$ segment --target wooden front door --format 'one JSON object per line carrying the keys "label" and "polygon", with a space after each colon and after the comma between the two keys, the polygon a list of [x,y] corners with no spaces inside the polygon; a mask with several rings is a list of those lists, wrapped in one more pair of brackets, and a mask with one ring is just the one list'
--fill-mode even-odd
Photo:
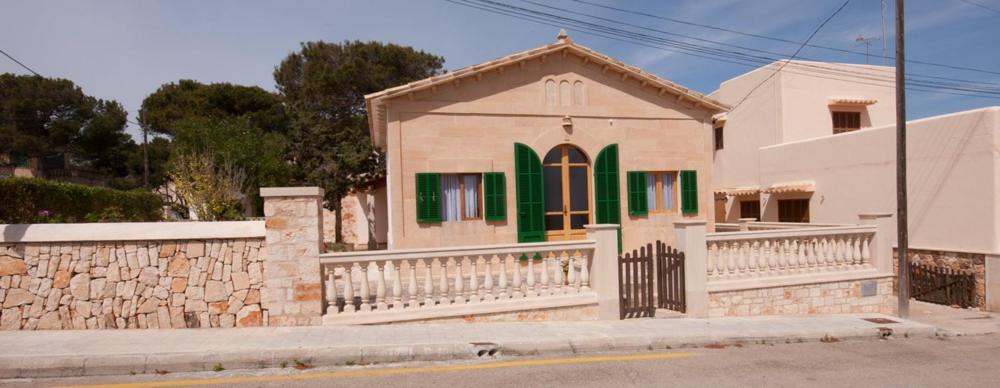
{"label": "wooden front door", "polygon": [[583,225],[591,223],[591,198],[589,186],[590,166],[586,157],[579,149],[571,145],[566,144],[555,147],[547,153],[543,160],[545,222],[546,240],[552,241],[582,239],[587,235]]}

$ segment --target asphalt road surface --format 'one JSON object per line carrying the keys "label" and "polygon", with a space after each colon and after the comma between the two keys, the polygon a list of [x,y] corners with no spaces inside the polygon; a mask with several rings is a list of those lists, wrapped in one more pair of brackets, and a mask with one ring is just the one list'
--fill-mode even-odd
{"label": "asphalt road surface", "polygon": [[296,368],[229,371],[155,375],[0,381],[3,386],[59,386],[120,384],[133,387],[172,386],[292,387],[348,386],[353,388],[382,387],[482,387],[486,386],[541,387],[577,387],[740,386],[797,387],[808,386],[841,387],[911,387],[1000,386],[1000,335],[933,339],[898,339],[894,340],[735,346],[669,350],[664,352],[587,354],[562,357],[508,358],[501,357],[490,361],[385,365],[365,367],[311,368],[305,364]]}

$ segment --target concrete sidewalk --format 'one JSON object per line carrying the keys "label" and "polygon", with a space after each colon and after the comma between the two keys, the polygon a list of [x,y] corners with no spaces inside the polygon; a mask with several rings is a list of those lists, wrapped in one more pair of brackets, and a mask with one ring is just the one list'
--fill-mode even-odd
{"label": "concrete sidewalk", "polygon": [[[651,350],[701,346],[715,344],[799,342],[829,340],[873,339],[893,337],[935,336],[934,326],[877,314],[803,317],[770,317],[707,319],[638,319],[618,321],[391,325],[379,326],[338,326],[220,329],[50,331],[0,331],[0,378],[100,375],[200,371],[218,369],[249,369],[303,365],[323,366],[482,358],[505,356],[576,353],[606,351]],[[894,322],[874,323],[862,318],[884,318]]]}
{"label": "concrete sidewalk", "polygon": [[1000,314],[982,311],[975,309],[966,309],[935,304],[913,300],[910,300],[910,319],[936,327],[939,335],[946,336],[981,335],[993,334],[1000,332]]}

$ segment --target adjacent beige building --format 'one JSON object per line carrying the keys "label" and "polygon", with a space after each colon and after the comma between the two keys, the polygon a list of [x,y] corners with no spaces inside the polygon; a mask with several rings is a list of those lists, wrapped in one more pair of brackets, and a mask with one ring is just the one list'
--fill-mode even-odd
{"label": "adjacent beige building", "polygon": [[712,116],[728,109],[722,103],[591,50],[560,34],[558,42],[367,96],[373,142],[387,154],[387,244],[390,249],[566,240],[585,238],[584,225],[596,223],[621,224],[621,245],[627,250],[657,240],[671,241],[673,222],[685,219],[714,219],[711,188],[713,180]]}

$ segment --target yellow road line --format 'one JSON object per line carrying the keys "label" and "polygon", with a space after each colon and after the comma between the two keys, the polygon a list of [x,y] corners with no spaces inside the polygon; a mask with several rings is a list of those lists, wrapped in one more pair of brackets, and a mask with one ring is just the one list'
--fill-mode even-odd
{"label": "yellow road line", "polygon": [[203,385],[209,385],[302,380],[343,378],[350,377],[364,377],[422,373],[466,371],[476,370],[521,367],[624,361],[659,360],[663,359],[686,358],[691,354],[685,353],[659,353],[621,356],[606,356],[509,361],[489,363],[424,367],[381,369],[371,369],[271,376],[255,376],[203,379],[173,380],[150,382],[67,386],[71,387],[108,387],[131,388],[169,387]]}

